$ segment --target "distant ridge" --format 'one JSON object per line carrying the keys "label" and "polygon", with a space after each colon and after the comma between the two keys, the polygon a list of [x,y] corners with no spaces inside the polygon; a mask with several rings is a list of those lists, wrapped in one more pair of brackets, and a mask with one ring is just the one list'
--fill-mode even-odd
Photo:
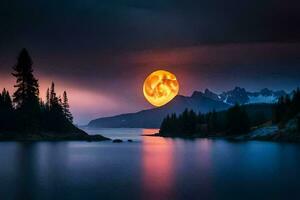
{"label": "distant ridge", "polygon": [[244,88],[236,87],[234,89],[220,94],[217,94],[207,89],[203,92],[199,91],[195,91],[191,96],[185,96],[179,95],[174,98],[171,102],[162,107],[139,111],[140,112],[123,114],[110,117],[106,117],[95,119],[89,122],[88,127],[101,128],[159,128],[162,120],[167,114],[174,113],[179,113],[183,112],[185,108],[192,109],[197,112],[205,113],[214,110],[219,111],[227,109],[236,103],[242,104],[263,103],[275,103],[280,96],[288,94],[283,91],[274,91],[267,89],[263,89],[258,92],[247,92]]}
{"label": "distant ridge", "polygon": [[223,93],[219,95],[221,100],[224,102],[232,105],[236,103],[243,104],[262,103],[273,103],[277,102],[278,98],[281,96],[287,95],[286,91],[281,90],[277,91],[270,90],[266,88],[263,89],[258,92],[249,92],[244,89],[245,88],[235,87],[234,89]]}
{"label": "distant ridge", "polygon": [[250,92],[245,90],[247,89],[239,87],[235,87],[234,89],[224,92],[220,93],[222,94],[217,94],[213,92],[208,89],[205,89],[204,93],[197,91],[194,92],[192,96],[197,95],[202,95],[216,101],[221,101],[227,104],[232,105],[237,104],[235,103],[243,104],[264,103],[273,103],[277,102],[278,98],[281,96],[287,95],[287,93],[283,90],[276,91],[270,90],[267,88],[262,89],[258,92]]}

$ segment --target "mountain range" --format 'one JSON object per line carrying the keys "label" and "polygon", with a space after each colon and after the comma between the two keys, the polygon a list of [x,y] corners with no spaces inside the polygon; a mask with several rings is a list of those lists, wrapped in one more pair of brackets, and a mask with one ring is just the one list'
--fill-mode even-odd
{"label": "mountain range", "polygon": [[144,110],[134,113],[130,113],[118,115],[110,117],[106,117],[95,119],[89,122],[88,127],[95,128],[159,128],[162,120],[167,114],[174,113],[179,113],[183,112],[187,108],[192,109],[197,112],[205,113],[214,110],[219,111],[227,109],[231,106],[237,103],[242,104],[275,103],[279,97],[287,94],[284,90],[277,91],[273,91],[266,88],[261,90],[257,92],[252,92],[246,91],[244,88],[236,87],[234,89],[229,91],[218,94],[211,91],[207,89],[203,92],[199,91],[195,91],[191,96],[186,96],[178,95],[170,102],[164,106],[156,108]]}

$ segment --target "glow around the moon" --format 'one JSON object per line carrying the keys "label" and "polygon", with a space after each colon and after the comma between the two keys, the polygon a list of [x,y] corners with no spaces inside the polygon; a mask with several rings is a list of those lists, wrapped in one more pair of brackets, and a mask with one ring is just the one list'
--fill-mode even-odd
{"label": "glow around the moon", "polygon": [[163,70],[158,70],[152,73],[145,79],[143,87],[143,92],[146,99],[153,105],[158,107],[164,105],[170,101],[178,94],[179,90],[179,84],[175,75],[170,72]]}

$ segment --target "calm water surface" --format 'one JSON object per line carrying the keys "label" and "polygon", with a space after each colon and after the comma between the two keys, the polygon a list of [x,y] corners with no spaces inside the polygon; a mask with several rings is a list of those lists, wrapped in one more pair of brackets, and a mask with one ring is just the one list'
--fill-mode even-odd
{"label": "calm water surface", "polygon": [[25,199],[41,200],[48,199],[128,199],[163,200],[168,199],[172,200],[181,199],[300,199],[300,145],[265,142],[252,142],[234,143],[223,140],[214,140],[202,139],[196,140],[166,139],[155,137],[140,137],[141,134],[147,134],[157,132],[157,130],[143,129],[101,129],[87,131],[91,133],[99,133],[112,138],[133,139],[133,143],[126,142],[119,144],[108,142],[38,142],[34,143],[0,142],[0,199]]}

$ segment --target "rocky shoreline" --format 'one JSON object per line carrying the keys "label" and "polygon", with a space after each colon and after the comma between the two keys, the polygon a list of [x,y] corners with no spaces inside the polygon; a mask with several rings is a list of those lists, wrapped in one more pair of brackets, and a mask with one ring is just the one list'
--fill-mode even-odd
{"label": "rocky shoreline", "polygon": [[33,134],[24,134],[7,132],[3,133],[0,134],[0,141],[90,141],[88,142],[97,141],[103,141],[112,140],[109,138],[105,137],[101,135],[90,135],[81,130],[79,131],[81,132],[73,133],[58,133],[48,132]]}
{"label": "rocky shoreline", "polygon": [[[190,136],[174,135],[162,135],[158,133],[153,134],[143,135],[144,136],[159,137],[172,138],[191,139],[189,140],[198,139],[224,139],[238,142],[239,141],[266,141],[281,142],[296,143],[300,143],[300,134],[296,132],[291,132],[284,130],[276,130],[273,132],[267,132],[263,134],[253,134],[254,131],[250,132],[250,133],[238,136],[234,135],[225,136],[220,134],[207,136],[196,134]],[[268,127],[262,127],[264,128],[259,128],[261,129],[270,128]],[[257,132],[258,130],[259,129],[255,130]]]}

